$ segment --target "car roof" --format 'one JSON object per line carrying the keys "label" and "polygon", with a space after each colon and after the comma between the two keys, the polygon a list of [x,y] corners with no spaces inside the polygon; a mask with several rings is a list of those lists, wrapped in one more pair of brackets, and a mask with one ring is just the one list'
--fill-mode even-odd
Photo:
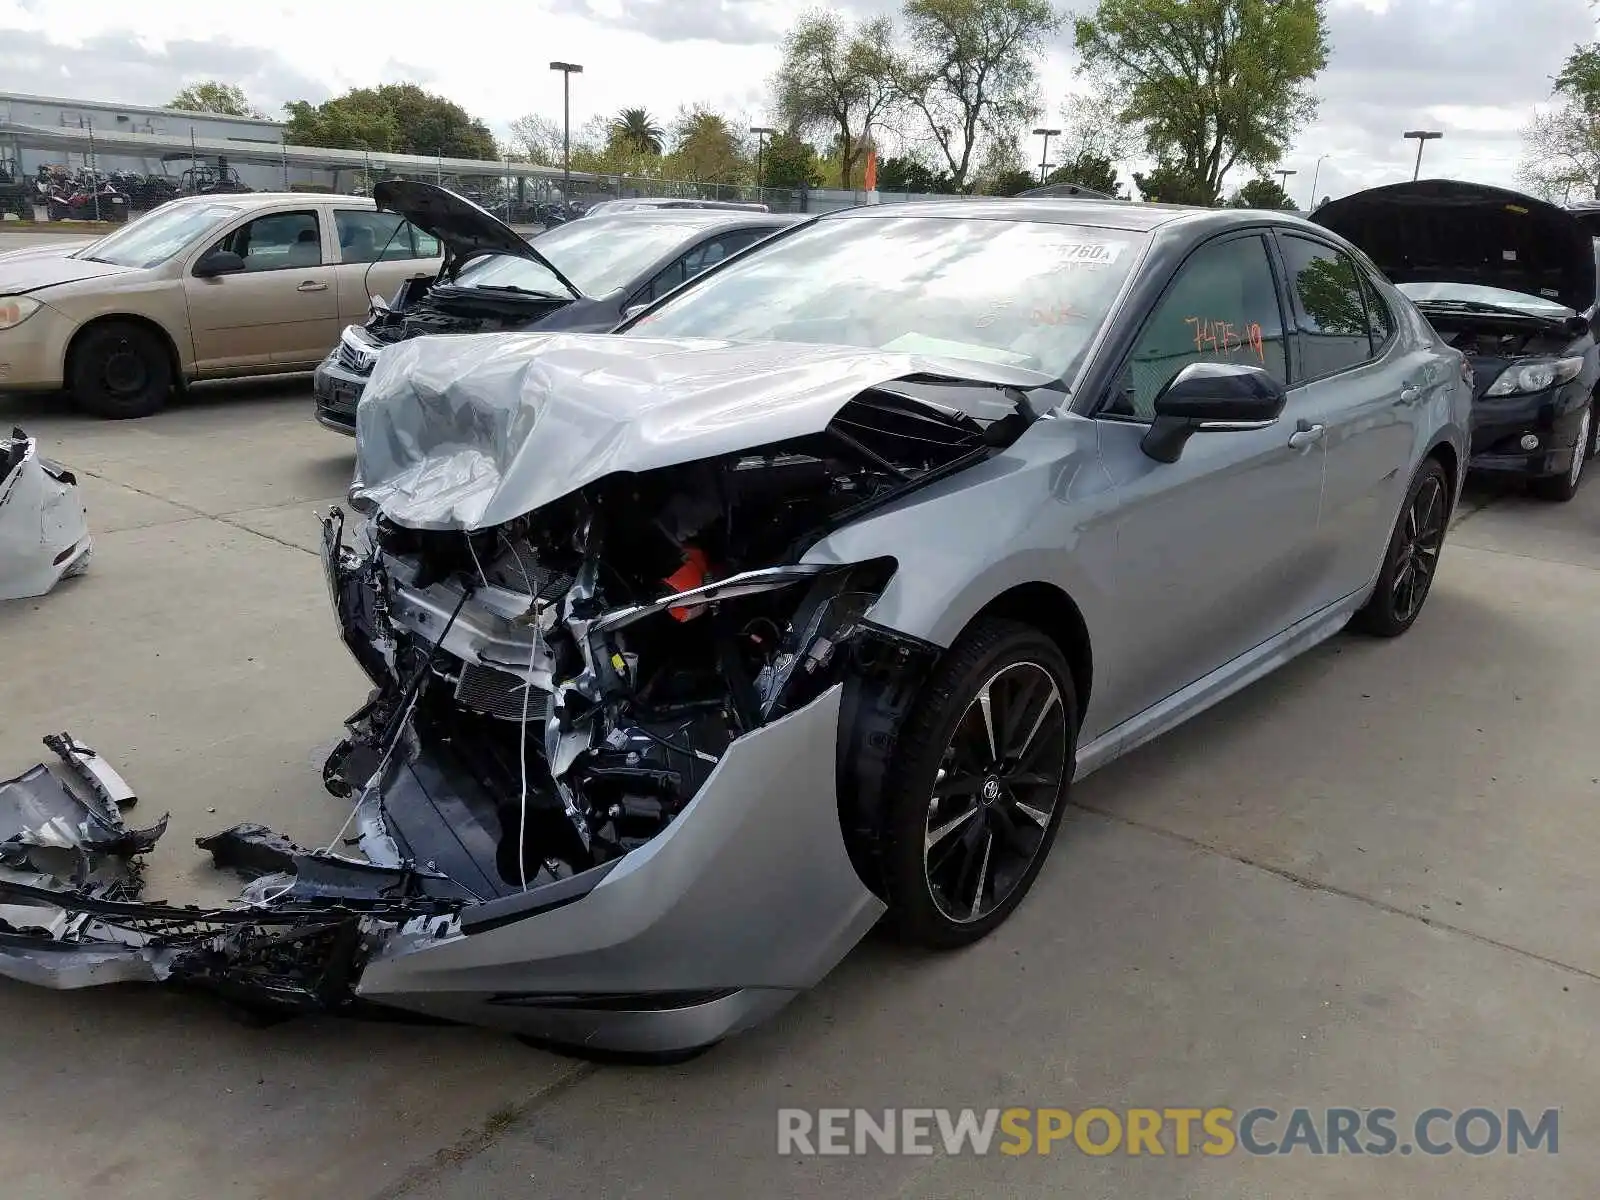
{"label": "car roof", "polygon": [[1217,209],[1127,201],[1058,197],[1020,197],[1016,198],[932,200],[862,206],[827,214],[822,219],[863,219],[916,216],[1019,221],[1079,225],[1138,232],[1149,232],[1180,222],[1215,230],[1235,225],[1261,225],[1264,221],[1287,224],[1303,223],[1293,213],[1245,209]]}
{"label": "car roof", "polygon": [[582,218],[586,222],[603,222],[649,223],[654,225],[681,226],[687,231],[725,227],[765,227],[778,228],[808,219],[807,214],[777,214],[746,210],[718,209],[679,209],[652,207],[628,211],[602,212]]}
{"label": "car roof", "polygon": [[242,192],[238,193],[217,193],[178,197],[165,203],[161,207],[188,206],[211,203],[218,203],[246,208],[275,206],[286,203],[304,204],[309,203],[336,202],[344,206],[363,207],[375,207],[371,197],[347,196],[333,193],[311,192]]}

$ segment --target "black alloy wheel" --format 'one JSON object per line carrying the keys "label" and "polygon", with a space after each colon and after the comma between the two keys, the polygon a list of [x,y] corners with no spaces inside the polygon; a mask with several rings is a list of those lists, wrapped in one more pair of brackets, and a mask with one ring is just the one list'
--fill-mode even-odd
{"label": "black alloy wheel", "polygon": [[1395,637],[1409,629],[1421,612],[1435,576],[1449,521],[1451,506],[1447,475],[1436,459],[1426,459],[1414,479],[1393,532],[1373,596],[1352,622],[1363,632],[1384,637]]}
{"label": "black alloy wheel", "polygon": [[891,918],[904,939],[932,947],[953,947],[977,940],[1002,923],[1027,892],[1041,868],[1062,817],[1075,763],[1076,705],[1070,674],[1057,645],[1032,627],[1009,621],[984,619],[958,641],[935,670],[905,725],[889,782],[890,809],[884,863]]}

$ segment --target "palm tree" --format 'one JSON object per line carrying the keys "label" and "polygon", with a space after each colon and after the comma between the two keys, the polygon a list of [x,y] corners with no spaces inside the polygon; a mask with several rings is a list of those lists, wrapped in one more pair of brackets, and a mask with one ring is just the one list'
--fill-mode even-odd
{"label": "palm tree", "polygon": [[627,108],[620,111],[610,124],[610,134],[613,141],[642,154],[659,155],[663,152],[664,131],[653,121],[645,108]]}

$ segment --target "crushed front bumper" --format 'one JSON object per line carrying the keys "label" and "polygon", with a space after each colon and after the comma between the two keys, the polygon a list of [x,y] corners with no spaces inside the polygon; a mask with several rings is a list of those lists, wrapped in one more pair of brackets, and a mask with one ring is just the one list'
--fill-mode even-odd
{"label": "crushed front bumper", "polygon": [[469,886],[407,855],[428,844],[428,829],[447,828],[449,770],[427,757],[393,766],[358,802],[354,823],[367,860],[301,849],[254,826],[199,840],[219,862],[260,876],[226,909],[187,908],[141,901],[136,857],[152,848],[161,830],[129,831],[120,818],[132,791],[89,749],[66,737],[62,757],[74,788],[39,766],[0,788],[0,975],[58,989],[131,981],[189,985],[268,1012],[360,1012],[367,1004],[506,1029],[561,1048],[591,1052],[666,1054],[697,1049],[756,1023],[823,978],[885,910],[853,868],[841,830],[833,773],[842,686],[835,685],[809,704],[735,741],[685,811],[658,837],[612,863],[539,887],[480,901]]}
{"label": "crushed front bumper", "polygon": [[9,438],[0,437],[0,601],[45,595],[63,578],[80,574],[87,568],[92,551],[85,510],[74,474],[38,454],[36,441],[17,428]]}
{"label": "crushed front bumper", "polygon": [[[1564,475],[1570,470],[1584,410],[1589,401],[1581,389],[1568,384],[1544,393],[1502,398],[1480,398],[1474,402],[1470,470],[1501,475],[1518,475],[1532,478]],[[1521,439],[1529,434],[1537,438],[1539,445],[1531,451],[1522,448]]]}

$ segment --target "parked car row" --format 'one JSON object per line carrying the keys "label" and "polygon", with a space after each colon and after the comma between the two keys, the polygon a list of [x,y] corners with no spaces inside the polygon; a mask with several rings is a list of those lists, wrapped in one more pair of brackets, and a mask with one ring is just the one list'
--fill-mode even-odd
{"label": "parked car row", "polygon": [[[1382,638],[1408,631],[1426,605],[1472,450],[1474,407],[1504,403],[1489,374],[1558,406],[1593,375],[1566,376],[1573,345],[1530,335],[1493,363],[1450,344],[1365,251],[1330,229],[1284,213],[1180,209],[1084,199],[953,200],[849,210],[787,225],[709,265],[684,261],[657,291],[667,242],[596,284],[636,214],[588,218],[526,243],[437,192],[398,184],[361,216],[438,243],[438,262],[402,258],[396,300],[375,305],[359,336],[383,344],[360,385],[350,509],[325,516],[321,551],[341,639],[373,686],[322,773],[364,858],[308,850],[252,824],[201,841],[220,863],[267,871],[230,909],[186,910],[139,901],[136,872],[107,904],[102,864],[160,835],[82,819],[40,773],[4,784],[19,805],[78,835],[71,878],[53,876],[20,839],[27,878],[0,873],[0,904],[34,914],[0,944],[0,973],[54,986],[130,980],[210,988],[269,1011],[356,1011],[370,1004],[500,1027],[583,1053],[689,1054],[762,1020],[821,979],[881,917],[912,943],[951,948],[983,938],[1023,902],[1055,839],[1075,782],[1350,625]],[[335,248],[341,200],[219,220],[141,269],[219,304],[258,252],[295,293]],[[1565,271],[1537,256],[1557,218],[1538,208],[1491,218],[1482,196],[1461,207],[1486,230],[1471,260]],[[65,739],[57,753],[109,796],[133,794],[88,747]],[[551,328],[555,316],[602,304],[623,316],[606,334]],[[1549,300],[1588,302],[1563,274]],[[375,271],[384,254],[331,269]]]}

